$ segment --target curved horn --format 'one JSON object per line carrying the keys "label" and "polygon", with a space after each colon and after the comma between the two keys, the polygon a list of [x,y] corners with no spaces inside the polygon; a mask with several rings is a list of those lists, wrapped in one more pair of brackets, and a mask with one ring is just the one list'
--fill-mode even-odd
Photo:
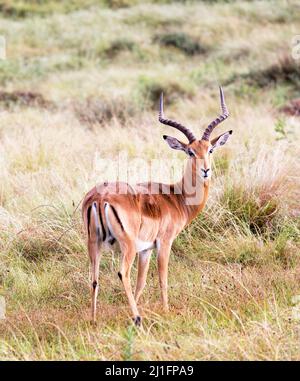
{"label": "curved horn", "polygon": [[222,88],[223,87],[219,87],[220,89],[220,99],[222,114],[218,116],[215,120],[213,120],[205,130],[201,139],[204,140],[209,141],[209,140],[211,133],[216,126],[225,120],[229,116],[229,112],[226,105],[224,95]]}
{"label": "curved horn", "polygon": [[182,132],[188,139],[190,144],[196,140],[196,138],[193,133],[189,129],[177,122],[164,118],[163,105],[163,93],[162,93],[160,98],[159,117],[159,121],[164,124],[175,128]]}

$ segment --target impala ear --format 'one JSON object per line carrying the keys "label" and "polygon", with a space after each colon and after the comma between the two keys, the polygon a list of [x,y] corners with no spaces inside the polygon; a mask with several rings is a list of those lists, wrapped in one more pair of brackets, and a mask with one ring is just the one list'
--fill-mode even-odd
{"label": "impala ear", "polygon": [[181,150],[187,153],[187,145],[185,143],[181,142],[177,139],[176,138],[165,135],[163,135],[163,139],[166,140],[166,141],[170,147],[171,148],[177,150]]}
{"label": "impala ear", "polygon": [[211,140],[211,150],[215,150],[214,149],[219,147],[225,145],[229,137],[232,133],[232,130],[226,132]]}

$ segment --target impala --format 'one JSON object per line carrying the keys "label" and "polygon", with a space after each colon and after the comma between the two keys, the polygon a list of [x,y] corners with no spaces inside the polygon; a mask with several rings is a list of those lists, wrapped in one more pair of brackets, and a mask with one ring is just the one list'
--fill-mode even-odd
{"label": "impala", "polygon": [[[88,252],[91,264],[92,314],[92,320],[96,322],[96,303],[99,285],[98,280],[102,243],[111,247],[118,243],[122,255],[120,269],[118,275],[123,284],[133,315],[134,324],[141,325],[141,319],[138,309],[137,304],[145,285],[152,249],[157,249],[158,268],[162,302],[164,310],[168,311],[168,262],[173,241],[184,228],[199,214],[204,207],[208,197],[211,174],[211,155],[216,148],[225,144],[233,131],[228,131],[212,139],[209,139],[214,128],[229,116],[221,86],[220,89],[220,99],[222,113],[208,125],[199,141],[190,130],[177,122],[165,118],[163,112],[163,94],[160,99],[159,121],[180,131],[187,137],[188,143],[181,142],[176,138],[164,135],[164,139],[172,149],[184,151],[188,156],[183,178],[175,184],[165,184],[149,182],[137,184],[132,186],[124,182],[106,182],[90,190],[84,198],[82,212],[88,240]],[[131,267],[138,252],[138,271],[136,288],[133,296],[130,279]]]}

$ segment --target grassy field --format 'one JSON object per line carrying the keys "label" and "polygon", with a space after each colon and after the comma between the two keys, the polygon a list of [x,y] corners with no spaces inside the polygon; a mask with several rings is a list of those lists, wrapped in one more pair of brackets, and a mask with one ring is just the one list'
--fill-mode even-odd
{"label": "grassy field", "polygon": [[[272,360],[300,360],[300,100],[300,62],[292,58],[292,37],[300,33],[300,9],[298,1],[141,1],[135,0],[91,1],[7,1],[0,1],[0,34],[6,38],[7,58],[0,61],[0,292],[6,299],[6,320],[0,320],[0,359],[141,360]],[[106,252],[101,263],[97,327],[90,326],[89,317],[89,266],[79,205],[85,193],[97,182],[104,181],[109,175],[108,169],[97,168],[97,158],[114,158],[121,151],[127,152],[129,158],[164,158],[167,166],[175,156],[184,165],[184,153],[173,154],[162,139],[162,134],[175,132],[157,122],[157,100],[162,89],[167,96],[168,115],[192,127],[198,136],[219,111],[218,84],[223,85],[231,116],[217,131],[235,130],[230,142],[215,154],[211,192],[206,210],[178,237],[173,247],[169,270],[169,294],[171,311],[167,314],[161,311],[156,261],[153,255],[146,288],[142,297],[143,328],[137,330],[132,326],[126,297],[117,275],[119,258]]]}

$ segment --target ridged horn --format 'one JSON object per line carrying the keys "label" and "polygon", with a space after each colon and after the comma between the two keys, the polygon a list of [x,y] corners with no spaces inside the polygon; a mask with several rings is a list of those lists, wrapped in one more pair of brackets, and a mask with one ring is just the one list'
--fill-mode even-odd
{"label": "ridged horn", "polygon": [[228,118],[229,114],[225,101],[224,93],[223,92],[222,87],[220,87],[220,99],[222,114],[212,121],[205,130],[201,139],[204,140],[209,141],[211,133],[215,127],[226,119]]}
{"label": "ridged horn", "polygon": [[159,121],[163,124],[168,125],[175,128],[180,131],[188,138],[190,144],[196,140],[196,138],[192,132],[192,131],[188,129],[188,128],[177,122],[169,119],[166,119],[164,116],[163,103],[163,92],[160,97],[159,112]]}

